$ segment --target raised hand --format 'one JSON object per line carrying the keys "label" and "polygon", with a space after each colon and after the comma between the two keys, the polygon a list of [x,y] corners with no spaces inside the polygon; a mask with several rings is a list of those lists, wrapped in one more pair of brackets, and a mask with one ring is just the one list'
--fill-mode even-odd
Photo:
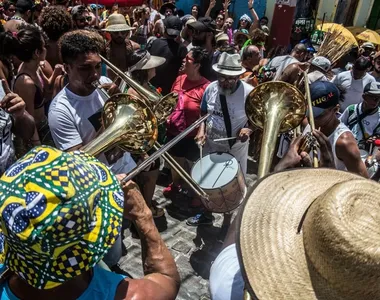
{"label": "raised hand", "polygon": [[24,114],[26,105],[23,99],[18,95],[12,92],[9,87],[7,82],[5,80],[1,80],[3,88],[5,95],[0,104],[0,107],[4,109],[7,112],[11,114],[15,117],[20,117]]}
{"label": "raised hand", "polygon": [[228,12],[228,7],[230,6],[231,2],[231,0],[225,0],[223,4],[223,9],[224,7],[225,12]]}

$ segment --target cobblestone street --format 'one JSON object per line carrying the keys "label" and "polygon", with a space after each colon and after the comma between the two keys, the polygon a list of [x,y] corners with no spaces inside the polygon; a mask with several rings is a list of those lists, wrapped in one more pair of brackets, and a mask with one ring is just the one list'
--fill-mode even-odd
{"label": "cobblestone street", "polygon": [[[181,300],[210,299],[208,281],[211,264],[219,253],[223,244],[217,240],[223,221],[223,214],[212,214],[215,218],[213,225],[206,226],[192,227],[186,225],[186,219],[196,213],[187,209],[188,203],[176,203],[175,207],[171,200],[165,198],[162,193],[163,185],[157,185],[154,199],[158,202],[160,207],[165,208],[165,216],[154,220],[165,242],[175,259],[181,278],[181,287],[177,299]],[[132,237],[129,230],[125,230],[125,235],[124,244],[127,250],[127,254],[121,258],[120,264],[122,268],[136,278],[143,277],[143,271],[141,261],[141,251],[139,239]],[[255,175],[248,175],[247,182],[250,187],[256,178]]]}

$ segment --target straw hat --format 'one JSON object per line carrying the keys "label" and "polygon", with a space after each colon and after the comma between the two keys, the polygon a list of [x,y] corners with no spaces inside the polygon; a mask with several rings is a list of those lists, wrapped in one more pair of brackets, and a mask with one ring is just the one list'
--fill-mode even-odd
{"label": "straw hat", "polygon": [[148,51],[145,51],[146,53],[144,57],[136,64],[134,66],[130,67],[128,71],[131,72],[135,71],[136,70],[147,70],[158,67],[165,63],[166,59],[162,57],[156,56],[151,55]]}
{"label": "straw hat", "polygon": [[242,67],[241,60],[241,58],[239,54],[229,54],[225,52],[223,52],[220,57],[218,63],[213,65],[213,70],[218,73],[223,75],[230,76],[238,76],[246,72],[246,68]]}
{"label": "straw hat", "polygon": [[239,236],[237,240],[238,253],[243,276],[251,293],[260,299],[300,299],[304,300],[313,299],[380,299],[380,209],[379,184],[350,173],[328,169],[304,169],[276,173],[261,180],[255,187],[252,193],[243,206],[239,221]]}
{"label": "straw hat", "polygon": [[103,29],[103,31],[112,32],[129,31],[135,29],[134,27],[130,27],[126,22],[126,21],[125,17],[121,14],[117,14],[113,13],[115,14],[110,15],[108,19],[107,25],[105,29]]}

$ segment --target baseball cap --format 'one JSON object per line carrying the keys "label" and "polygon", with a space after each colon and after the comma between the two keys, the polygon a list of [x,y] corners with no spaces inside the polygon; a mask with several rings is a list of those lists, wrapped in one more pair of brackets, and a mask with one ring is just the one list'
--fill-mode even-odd
{"label": "baseball cap", "polygon": [[331,67],[331,63],[330,60],[322,56],[318,56],[314,58],[313,58],[311,62],[312,65],[316,67],[317,67],[325,72],[327,72],[329,71]]}
{"label": "baseball cap", "polygon": [[31,0],[18,0],[15,5],[17,9],[21,9],[23,11],[33,10],[35,6],[34,2]]}
{"label": "baseball cap", "polygon": [[182,22],[179,17],[174,16],[171,16],[167,17],[163,20],[166,32],[169,36],[179,36],[182,28]]}
{"label": "baseball cap", "polygon": [[371,82],[366,85],[364,89],[364,94],[367,94],[379,96],[380,94],[380,82]]}
{"label": "baseball cap", "polygon": [[326,81],[318,81],[310,84],[310,90],[313,109],[313,113],[315,118],[321,115],[325,110],[336,106],[339,102],[340,96],[340,92],[337,86],[333,83]]}
{"label": "baseball cap", "polygon": [[208,17],[202,17],[197,20],[199,21],[189,24],[188,23],[188,27],[201,32],[213,32],[216,30],[216,26],[215,21]]}
{"label": "baseball cap", "polygon": [[367,48],[375,50],[376,48],[373,43],[369,42],[366,42],[362,44],[362,48]]}

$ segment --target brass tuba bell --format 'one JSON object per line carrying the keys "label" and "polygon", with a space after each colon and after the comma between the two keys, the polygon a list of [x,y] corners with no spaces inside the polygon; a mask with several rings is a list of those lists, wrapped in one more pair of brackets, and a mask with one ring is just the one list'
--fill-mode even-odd
{"label": "brass tuba bell", "polygon": [[258,178],[262,178],[269,173],[276,145],[276,141],[279,134],[287,132],[300,125],[306,114],[307,103],[304,96],[297,88],[290,84],[283,82],[267,82],[256,87],[247,97],[245,107],[246,113],[251,123],[257,127],[263,130],[263,135],[260,154]]}

